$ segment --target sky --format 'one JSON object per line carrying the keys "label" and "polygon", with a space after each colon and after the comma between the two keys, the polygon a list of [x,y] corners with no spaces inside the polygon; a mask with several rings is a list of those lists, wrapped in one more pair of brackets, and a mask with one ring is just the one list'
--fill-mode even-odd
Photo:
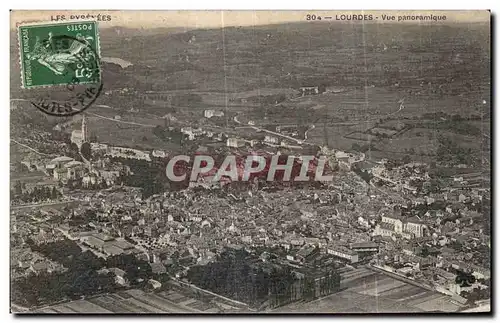
{"label": "sky", "polygon": [[[436,16],[446,15],[446,22],[484,22],[489,20],[490,11],[428,11],[424,10],[412,11],[329,11],[320,10],[314,11],[212,11],[205,10],[195,11],[140,11],[128,10],[122,11],[88,10],[58,11],[48,10],[13,10],[11,14],[11,30],[21,23],[34,22],[50,22],[52,17],[59,15],[65,15],[67,20],[73,15],[111,15],[111,21],[102,21],[98,23],[101,28],[119,26],[133,28],[167,28],[176,27],[193,29],[198,28],[218,28],[230,26],[244,26],[263,25],[305,21],[306,15],[314,13],[318,16],[332,16],[344,14],[372,14],[380,16],[384,14],[401,15],[425,15],[432,14]],[[383,23],[379,18],[377,23]],[[362,23],[358,21],[353,23]]]}

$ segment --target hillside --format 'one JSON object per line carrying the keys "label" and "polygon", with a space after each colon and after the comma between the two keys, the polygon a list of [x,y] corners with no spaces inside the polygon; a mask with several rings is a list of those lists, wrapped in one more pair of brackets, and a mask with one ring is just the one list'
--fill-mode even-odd
{"label": "hillside", "polygon": [[[116,32],[116,30],[102,30],[101,35],[102,56],[121,58],[134,64],[121,72],[119,77],[113,70],[106,84],[107,88],[129,85],[139,86],[144,89],[161,90],[187,88],[202,90],[237,91],[250,90],[262,87],[295,87],[300,85],[320,82],[332,85],[359,85],[364,83],[386,85],[407,80],[417,83],[422,79],[429,81],[447,82],[468,76],[464,82],[479,83],[489,80],[489,25],[484,24],[428,25],[377,25],[314,23],[295,23],[289,24],[241,28],[233,27],[223,29],[194,30],[185,32],[158,30]],[[12,91],[19,87],[17,47],[16,38],[11,38],[11,62],[15,68],[11,71]]]}

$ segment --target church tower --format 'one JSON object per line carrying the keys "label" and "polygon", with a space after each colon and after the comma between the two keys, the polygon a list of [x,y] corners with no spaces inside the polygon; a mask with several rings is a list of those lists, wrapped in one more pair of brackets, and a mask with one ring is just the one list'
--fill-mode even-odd
{"label": "church tower", "polygon": [[81,135],[82,143],[90,141],[89,140],[89,136],[88,132],[86,118],[84,113],[82,120],[81,131]]}

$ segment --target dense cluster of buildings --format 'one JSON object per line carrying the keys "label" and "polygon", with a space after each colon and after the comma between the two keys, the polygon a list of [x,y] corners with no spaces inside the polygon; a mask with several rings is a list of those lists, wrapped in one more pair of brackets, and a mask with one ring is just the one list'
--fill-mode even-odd
{"label": "dense cluster of buildings", "polygon": [[13,257],[14,261],[11,262],[11,268],[13,269],[11,272],[14,279],[24,276],[35,275],[45,272],[46,273],[54,273],[63,272],[67,269],[60,264],[56,262],[52,261],[45,257],[41,254],[32,250],[28,247],[21,247],[19,248],[14,248],[11,252],[11,256]]}
{"label": "dense cluster of buildings", "polygon": [[50,160],[45,169],[47,175],[51,177],[58,182],[65,184],[72,180],[81,180],[83,188],[99,184],[104,183],[108,186],[114,185],[122,173],[126,172],[126,168],[112,163],[108,160],[101,160],[98,162],[91,164],[87,164],[66,156],[62,156]]}
{"label": "dense cluster of buildings", "polygon": [[[155,158],[167,158],[168,152],[160,150],[145,150],[90,143],[95,160],[81,162],[65,155],[47,160],[33,169],[51,179],[49,184],[60,189],[66,199],[79,201],[78,205],[50,212],[19,210],[12,237],[21,250],[13,256],[18,273],[65,270],[31,252],[31,259],[23,245],[28,236],[40,243],[69,238],[102,258],[128,253],[147,260],[156,272],[168,272],[181,279],[192,266],[208,264],[227,247],[264,250],[299,271],[308,269],[312,264],[330,259],[335,267],[369,265],[430,286],[443,293],[458,295],[471,286],[462,286],[456,281],[461,272],[470,273],[480,281],[471,287],[488,288],[484,280],[490,279],[490,235],[484,227],[488,190],[480,187],[459,186],[438,190],[429,189],[432,180],[427,165],[414,163],[394,166],[385,161],[378,162],[366,161],[363,153],[350,153],[322,147],[321,152],[337,171],[332,182],[317,186],[273,188],[269,183],[245,183],[243,188],[191,186],[181,191],[166,191],[144,199],[138,189],[116,185],[120,176],[126,176],[130,170],[112,157],[151,161]],[[259,145],[282,146],[284,141],[269,132],[258,140],[220,134],[197,127],[181,127],[180,132],[193,142],[203,136],[226,144],[230,149],[242,149]],[[85,117],[80,129],[71,133],[71,141],[80,147],[89,140]],[[64,190],[65,184],[79,179],[86,191]],[[213,110],[204,110],[205,118],[222,117],[224,113]],[[300,89],[304,95],[318,94],[318,87]],[[74,218],[84,218],[92,213],[92,219],[83,224],[75,222]],[[371,176],[369,180],[360,177],[353,169],[360,169]],[[118,279],[124,275],[111,268]],[[464,183],[463,177],[452,182]]]}

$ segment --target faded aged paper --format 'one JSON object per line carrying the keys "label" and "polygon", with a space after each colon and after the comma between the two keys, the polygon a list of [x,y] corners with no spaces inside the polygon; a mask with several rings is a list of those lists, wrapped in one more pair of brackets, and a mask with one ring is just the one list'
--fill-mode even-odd
{"label": "faded aged paper", "polygon": [[491,287],[491,15],[489,11],[142,11],[91,10],[65,11],[13,11],[10,24],[10,130],[10,243],[11,312],[17,313],[205,313],[361,313],[384,314],[490,312]]}

